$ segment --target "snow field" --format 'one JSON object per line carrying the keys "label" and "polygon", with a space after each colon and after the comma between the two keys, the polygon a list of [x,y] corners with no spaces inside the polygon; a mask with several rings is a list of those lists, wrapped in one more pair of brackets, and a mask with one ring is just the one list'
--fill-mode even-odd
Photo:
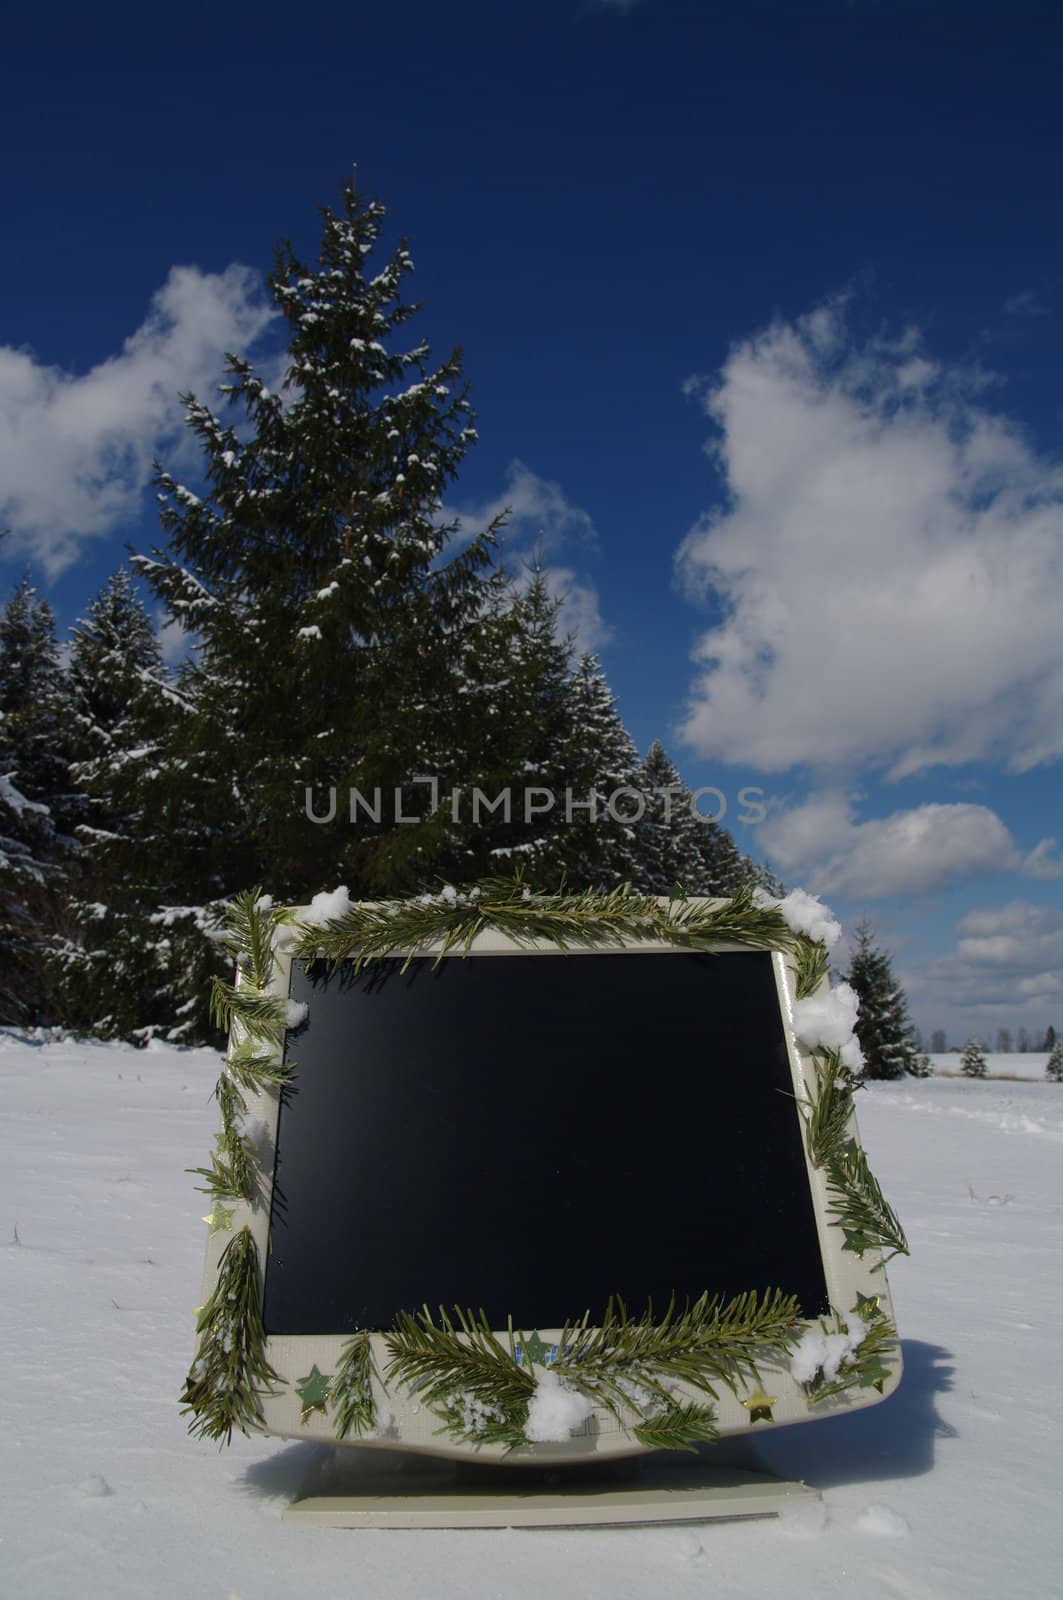
{"label": "snow field", "polygon": [[908,1228],[914,1255],[889,1269],[906,1360],[903,1384],[891,1401],[857,1414],[725,1442],[728,1459],[812,1482],[824,1497],[776,1522],[611,1531],[426,1533],[312,1531],[281,1522],[280,1513],[320,1454],[315,1446],[238,1438],[229,1451],[189,1439],[175,1401],[191,1356],[207,1204],[183,1169],[202,1163],[214,1132],[214,1052],[64,1042],[34,1043],[0,1033],[0,1357],[0,1595],[21,1600],[217,1596],[221,1600],[288,1600],[293,1595],[418,1600],[449,1596],[732,1597],[902,1596],[907,1600],[1035,1600],[1058,1591],[1059,1373],[1062,1085],[941,1079],[872,1085],[858,1096],[858,1115],[874,1168]]}

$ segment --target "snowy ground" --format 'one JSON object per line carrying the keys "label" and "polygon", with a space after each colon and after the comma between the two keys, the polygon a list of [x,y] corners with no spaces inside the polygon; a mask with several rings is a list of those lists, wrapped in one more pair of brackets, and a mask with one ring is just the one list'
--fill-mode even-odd
{"label": "snowy ground", "polygon": [[1043,1597],[1058,1592],[1060,1533],[1058,1376],[1063,1086],[942,1079],[874,1086],[858,1097],[862,1130],[876,1170],[904,1217],[915,1253],[890,1270],[905,1353],[905,1380],[892,1400],[861,1414],[758,1436],[727,1447],[738,1458],[820,1487],[823,1509],[793,1522],[616,1531],[416,1533],[305,1530],[280,1521],[280,1511],[300,1486],[316,1447],[239,1439],[229,1452],[188,1439],[174,1400],[189,1362],[203,1246],[202,1201],[181,1169],[201,1162],[213,1135],[213,1054],[71,1043],[34,1045],[0,1033],[0,1360],[0,1595],[21,1600],[149,1596],[233,1600],[310,1597],[569,1596],[590,1597],[820,1597]]}

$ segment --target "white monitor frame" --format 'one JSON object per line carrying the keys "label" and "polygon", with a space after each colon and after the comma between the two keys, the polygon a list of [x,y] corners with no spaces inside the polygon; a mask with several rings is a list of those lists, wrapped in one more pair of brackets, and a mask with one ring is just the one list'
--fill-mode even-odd
{"label": "white monitor frame", "polygon": [[[374,1393],[391,1422],[374,1437],[338,1438],[330,1410],[315,1409],[304,1415],[296,1384],[315,1367],[324,1375],[335,1374],[350,1333],[268,1336],[264,1354],[282,1381],[273,1392],[261,1392],[262,1432],[282,1438],[408,1450],[444,1457],[544,1464],[574,1463],[643,1454],[649,1449],[600,1407],[566,1442],[532,1444],[507,1455],[501,1445],[468,1443],[439,1434],[439,1420],[416,1396],[374,1379]],[[756,1386],[736,1394],[721,1385],[715,1407],[721,1437],[785,1425],[873,1405],[893,1392],[901,1377],[899,1343],[888,1358],[888,1375],[815,1404],[784,1362],[757,1363],[762,1386],[758,1393],[772,1402],[767,1408],[750,1403]],[[858,1254],[844,1248],[843,1230],[832,1216],[826,1171],[812,1164],[802,1129],[809,1184],[831,1307],[843,1318],[860,1303],[877,1302],[877,1314],[896,1326],[881,1254],[875,1247]],[[246,1227],[258,1249],[261,1294],[267,1257],[280,1090],[271,1088],[247,1094],[247,1120],[266,1130],[257,1149],[259,1166],[256,1202],[225,1200],[228,1225],[209,1231],[201,1297],[206,1303],[217,1282],[220,1260],[235,1234]],[[794,1031],[796,967],[790,954],[770,952],[786,1039],[795,1102],[809,1103],[816,1093],[815,1063]],[[471,958],[558,955],[558,945],[544,941],[517,943],[499,932],[480,932],[467,950]],[[280,925],[274,932],[272,972],[265,992],[287,1002],[293,958],[291,926]],[[653,953],[663,960],[690,951],[653,941],[621,940],[565,950],[566,958],[578,961],[583,954]],[[383,1333],[373,1333],[372,1346],[378,1375],[387,1365]],[[749,945],[720,942],[713,952],[748,952]],[[286,914],[296,926],[307,917],[309,907],[295,907]],[[561,1329],[537,1329],[546,1344],[559,1340]],[[433,956],[440,947],[429,945],[404,954]],[[846,1137],[859,1141],[855,1118],[850,1114]],[[830,1331],[835,1325],[813,1321],[804,1325]],[[446,961],[465,959],[457,950],[442,957]],[[279,1062],[284,1053],[283,1041],[274,1051]],[[691,1390],[689,1399],[705,1399]],[[298,1060],[297,1040],[291,1053]]]}

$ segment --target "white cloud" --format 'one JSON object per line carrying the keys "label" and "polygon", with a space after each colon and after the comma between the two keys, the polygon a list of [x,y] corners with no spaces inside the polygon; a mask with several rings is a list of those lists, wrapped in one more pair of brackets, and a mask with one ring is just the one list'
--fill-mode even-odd
{"label": "white cloud", "polygon": [[948,369],[927,357],[917,333],[851,346],[843,303],[836,300],[792,324],[780,323],[734,347],[714,383],[693,382],[720,434],[711,449],[726,483],[727,503],[694,525],[677,554],[680,576],[692,594],[714,593],[723,616],[701,639],[685,735],[700,754],[775,772],[799,764],[835,769],[861,763],[888,768],[892,777],[996,756],[1024,771],[1063,753],[1063,635],[1057,611],[1063,565],[1063,468],[1036,455],[1014,424],[984,407],[985,375]]}
{"label": "white cloud", "polygon": [[1063,877],[1063,856],[1060,855],[1058,841],[1053,837],[1048,837],[1041,840],[1024,860],[1022,869],[1025,875],[1035,879],[1050,880]]}
{"label": "white cloud", "polygon": [[1063,1002],[1063,910],[1014,901],[1004,907],[971,911],[957,925],[956,953],[932,963],[927,977],[936,995],[947,1004],[974,1008],[1033,1007]]}
{"label": "white cloud", "polygon": [[506,467],[506,488],[491,500],[443,508],[442,519],[459,524],[454,538],[466,542],[504,512],[510,513],[500,538],[509,546],[533,547],[540,543],[547,552],[573,539],[592,545],[598,540],[593,521],[587,512],[569,500],[559,483],[539,476],[517,458]]}
{"label": "white cloud", "polygon": [[775,867],[785,873],[797,871],[817,893],[842,895],[857,900],[927,893],[981,873],[1020,869],[1023,860],[1007,827],[990,807],[972,804],[927,804],[866,822],[854,821],[851,799],[837,791],[825,791],[794,808],[773,812],[758,829],[758,843]]}
{"label": "white cloud", "polygon": [[179,394],[191,390],[209,401],[220,377],[225,353],[244,353],[275,314],[262,297],[260,278],[248,268],[233,263],[221,273],[205,273],[194,267],[174,267],[152,301],[146,319],[118,353],[81,375],[40,363],[30,351],[0,346],[0,521],[12,530],[10,555],[29,552],[54,576],[75,560],[83,540],[107,535],[137,515],[155,454],[183,431]]}
{"label": "white cloud", "polygon": [[559,630],[562,635],[571,635],[577,652],[596,652],[609,642],[613,631],[602,618],[597,590],[587,579],[581,580],[570,568],[546,566],[543,571],[548,593],[555,599],[560,599]]}
{"label": "white cloud", "polygon": [[588,549],[597,545],[597,532],[590,514],[568,499],[560,483],[539,476],[516,458],[506,469],[506,489],[491,500],[444,507],[439,520],[458,524],[454,539],[459,542],[468,541],[507,509],[510,514],[499,538],[506,551],[508,568],[518,574],[541,557],[548,593],[561,600],[560,631],[573,636],[577,651],[596,651],[609,641],[612,631],[601,615],[599,595],[590,577],[562,561],[555,565],[549,558],[576,544]]}

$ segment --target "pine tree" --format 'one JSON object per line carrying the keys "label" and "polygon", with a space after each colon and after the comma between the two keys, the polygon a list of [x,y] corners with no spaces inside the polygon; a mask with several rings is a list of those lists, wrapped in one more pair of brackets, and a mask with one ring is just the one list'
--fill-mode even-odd
{"label": "pine tree", "polygon": [[[485,654],[476,635],[471,648],[482,658],[463,662],[456,711],[435,724],[434,769],[448,774],[462,789],[457,821],[449,830],[447,854],[439,854],[439,869],[461,881],[522,865],[535,883],[556,888],[565,870],[565,852],[559,841],[564,828],[564,788],[572,783],[576,746],[572,692],[573,656],[571,641],[559,636],[559,601],[550,595],[542,565],[537,559],[522,582],[507,589],[489,615],[492,631]],[[496,805],[497,797],[509,790],[509,805]]]}
{"label": "pine tree", "polygon": [[987,1064],[985,1054],[979,1042],[972,1037],[967,1042],[962,1053],[961,1068],[963,1075],[974,1078],[985,1078],[987,1074]]}
{"label": "pine tree", "polygon": [[[495,558],[493,527],[451,554],[441,500],[475,434],[458,352],[433,366],[427,344],[398,342],[416,307],[402,301],[402,283],[413,264],[403,243],[370,275],[385,212],[347,185],[339,210],[324,209],[318,264],[304,264],[288,244],[279,248],[268,288],[289,329],[285,395],[271,392],[248,361],[229,357],[228,402],[238,415],[230,422],[193,396],[186,397],[187,423],[203,448],[205,483],[199,492],[158,471],[160,518],[169,546],[134,563],[164,608],[196,641],[172,688],[157,695],[132,776],[142,811],[161,821],[152,861],[156,899],[201,912],[245,886],[262,881],[278,899],[301,900],[342,880],[353,893],[392,893],[416,887],[463,853],[446,805],[429,815],[429,789],[415,781],[424,774],[466,784],[487,776],[475,766],[481,750],[489,768],[496,745],[490,724],[506,722],[507,644],[518,622]],[[319,817],[335,791],[337,823],[321,827],[307,814],[308,789]],[[346,814],[351,789],[366,798],[352,827]],[[396,792],[405,814],[423,818],[413,827],[395,821]],[[444,730],[453,758],[441,771]]]}
{"label": "pine tree", "polygon": [[913,1055],[912,1065],[907,1069],[912,1077],[927,1078],[933,1076],[933,1068],[929,1055],[925,1053]]}
{"label": "pine tree", "polygon": [[1050,1081],[1063,1082],[1063,1039],[1057,1038],[1054,1043],[1046,1065],[1046,1078]]}
{"label": "pine tree", "polygon": [[640,774],[640,784],[647,797],[647,810],[639,831],[639,886],[651,893],[668,894],[678,885],[691,892],[697,892],[690,887],[699,882],[702,874],[702,833],[700,820],[691,814],[690,794],[659,741],[654,741],[647,752]]}
{"label": "pine tree", "polygon": [[856,1032],[865,1061],[864,1077],[875,1079],[896,1079],[907,1073],[915,1075],[916,1054],[912,1042],[913,1031],[903,990],[894,977],[890,956],[875,945],[870,924],[863,921],[856,930],[856,943],[845,978],[857,995],[859,1008]]}
{"label": "pine tree", "polygon": [[441,561],[440,499],[473,436],[458,354],[433,369],[424,342],[390,353],[388,348],[416,309],[401,302],[401,282],[413,265],[404,244],[369,278],[366,261],[378,245],[385,212],[346,187],[340,212],[325,209],[318,268],[305,265],[287,245],[280,247],[268,287],[289,328],[287,399],[269,391],[248,362],[230,357],[229,401],[244,420],[230,425],[190,396],[187,418],[205,453],[207,487],[201,497],[160,471],[160,516],[171,554],[137,562],[168,612],[199,638],[198,652],[179,678],[193,709],[174,728],[175,753],[187,760],[186,806],[226,837],[226,857],[199,889],[205,895],[250,881],[264,866],[279,895],[301,894],[335,876],[340,856],[363,888],[384,889],[401,877],[409,836],[395,826],[323,836],[304,814],[305,785],[392,793],[421,772],[433,720],[446,710],[448,668],[482,608],[491,541],[477,538],[450,561]]}
{"label": "pine tree", "polygon": [[65,713],[64,675],[59,660],[52,610],[25,577],[0,615],[0,972],[0,1021],[34,1024],[52,1022],[55,998],[50,956],[55,941],[63,937],[64,909],[62,880],[77,847],[72,831],[79,816],[79,801],[69,778],[69,729]]}
{"label": "pine tree", "polygon": [[158,730],[174,713],[175,693],[153,630],[128,572],[120,569],[93,600],[85,616],[74,625],[68,680],[73,724],[74,776],[86,800],[86,817],[77,830],[82,843],[77,872],[69,886],[73,929],[61,953],[66,1020],[95,1034],[142,1039],[160,1031],[173,1039],[195,1034],[195,1027],[183,1028],[175,1013],[187,991],[210,976],[193,914],[184,919],[159,903],[161,881],[156,860],[171,849],[149,802],[165,803],[159,783],[144,780],[144,764],[158,749]]}
{"label": "pine tree", "polygon": [[[636,841],[646,799],[641,789],[637,751],[619,716],[617,705],[596,655],[583,652],[569,678],[566,691],[570,746],[565,763],[566,785],[581,808],[559,834],[560,856],[567,882],[573,887],[610,888],[637,876]],[[594,816],[581,805],[593,795],[595,807]]]}
{"label": "pine tree", "polygon": [[636,831],[637,883],[646,893],[668,894],[678,885],[692,895],[729,896],[742,884],[752,884],[774,893],[779,888],[770,874],[741,854],[728,831],[717,823],[699,814],[693,805],[693,797],[659,741],[653,742],[641,767],[638,783],[647,797],[646,813]]}

